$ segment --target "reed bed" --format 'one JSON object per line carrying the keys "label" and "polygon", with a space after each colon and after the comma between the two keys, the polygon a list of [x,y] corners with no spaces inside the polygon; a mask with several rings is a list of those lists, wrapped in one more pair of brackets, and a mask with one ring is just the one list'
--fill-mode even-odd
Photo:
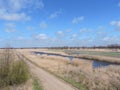
{"label": "reed bed", "polygon": [[[120,66],[113,66],[113,65],[105,67],[99,68],[95,68],[97,69],[92,68],[92,61],[86,60],[82,60],[74,59],[72,63],[69,63],[69,60],[67,58],[55,56],[39,55],[32,54],[29,50],[23,51],[25,50],[18,50],[22,53],[33,62],[35,63],[46,70],[51,72],[60,77],[66,81],[71,83],[73,85],[77,87],[81,90],[113,90],[120,90]],[[82,88],[82,89],[80,88],[81,86]]]}

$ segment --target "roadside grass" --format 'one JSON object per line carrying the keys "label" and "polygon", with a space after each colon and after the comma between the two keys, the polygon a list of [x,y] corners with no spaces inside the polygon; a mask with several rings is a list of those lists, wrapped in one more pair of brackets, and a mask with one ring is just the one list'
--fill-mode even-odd
{"label": "roadside grass", "polygon": [[33,82],[33,90],[43,90],[43,87],[42,87],[36,77],[35,79],[34,77]]}
{"label": "roadside grass", "polygon": [[71,78],[67,77],[68,78],[64,77],[63,80],[69,83],[80,90],[87,90],[87,88],[78,82],[77,82]]}
{"label": "roadside grass", "polygon": [[26,64],[22,61],[18,61],[14,63],[11,70],[9,75],[11,76],[9,76],[11,80],[10,79],[11,85],[17,84],[20,84],[27,81],[30,77],[28,68]]}
{"label": "roadside grass", "polygon": [[[30,73],[30,75],[33,81],[32,86],[33,84],[33,89],[31,90],[44,90],[39,80],[35,77],[33,73]],[[24,59],[28,60],[28,58],[27,58],[23,55],[22,54],[22,58],[26,58]],[[31,60],[29,60],[29,61],[30,61]],[[32,62],[31,61],[31,63],[32,63]]]}
{"label": "roadside grass", "polygon": [[21,59],[17,60],[16,59],[14,56],[14,54],[12,50],[8,48],[4,50],[0,58],[0,88],[1,88],[9,86],[19,85],[26,82],[29,78],[30,76],[29,70],[25,62],[24,63]]}

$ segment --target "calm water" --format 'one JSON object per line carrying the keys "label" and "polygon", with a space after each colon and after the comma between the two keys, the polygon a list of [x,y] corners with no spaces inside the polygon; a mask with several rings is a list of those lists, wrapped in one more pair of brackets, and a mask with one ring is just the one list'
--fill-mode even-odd
{"label": "calm water", "polygon": [[[93,68],[103,67],[111,65],[119,65],[117,64],[112,63],[108,62],[100,61],[93,60],[92,67],[93,65]],[[40,52],[32,52],[38,55],[44,55],[45,54],[49,56],[51,55],[54,56],[58,56],[65,57],[69,58],[70,62],[71,63],[74,57],[73,56],[69,56],[57,54],[50,53]],[[86,60],[86,59],[85,58],[85,60]]]}
{"label": "calm water", "polygon": [[94,60],[92,64],[93,68],[103,67],[111,65],[117,65],[119,64],[111,63],[107,62],[99,61]]}

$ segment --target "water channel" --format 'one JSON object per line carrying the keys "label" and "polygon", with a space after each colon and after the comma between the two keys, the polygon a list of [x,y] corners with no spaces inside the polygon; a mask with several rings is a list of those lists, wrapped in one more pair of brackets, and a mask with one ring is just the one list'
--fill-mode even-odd
{"label": "water channel", "polygon": [[[118,65],[118,64],[107,62],[102,61],[92,60],[94,62],[92,64],[93,68],[103,67],[111,65]],[[45,55],[52,56],[50,55],[54,56],[58,56],[65,57],[69,58],[71,64],[73,62],[71,61],[75,58],[73,56],[65,55],[57,54],[53,53],[41,52],[33,52],[34,54],[39,55]],[[89,59],[85,59],[83,60],[87,60]]]}

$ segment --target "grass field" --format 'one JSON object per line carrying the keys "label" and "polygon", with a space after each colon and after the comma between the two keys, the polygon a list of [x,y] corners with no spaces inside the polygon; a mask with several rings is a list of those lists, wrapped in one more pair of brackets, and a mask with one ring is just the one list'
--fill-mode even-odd
{"label": "grass field", "polygon": [[76,54],[78,55],[83,54],[93,55],[106,56],[111,57],[115,57],[119,58],[120,56],[120,52],[109,52],[103,51],[105,52],[101,51],[100,52],[98,51],[89,51],[75,50],[64,50],[65,53]]}

